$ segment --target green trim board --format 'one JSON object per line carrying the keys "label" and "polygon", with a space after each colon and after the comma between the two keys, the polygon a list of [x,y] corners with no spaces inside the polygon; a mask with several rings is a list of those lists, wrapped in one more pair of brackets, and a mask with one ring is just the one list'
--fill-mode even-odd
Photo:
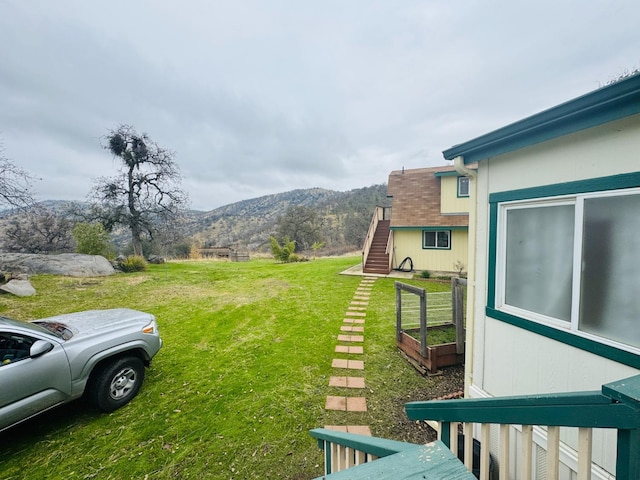
{"label": "green trim board", "polygon": [[629,378],[619,380],[603,385],[602,386],[602,393],[612,398],[617,401],[633,405],[637,408],[640,408],[640,374]]}
{"label": "green trim board", "polygon": [[[411,402],[405,404],[405,410],[410,420],[433,420],[443,422],[459,422],[582,427],[597,428],[640,429],[640,418],[636,405],[635,388],[640,382],[640,374],[611,384],[602,385],[602,391],[591,391],[548,393],[543,394],[444,400],[435,400]],[[624,394],[633,391],[629,400]],[[630,386],[619,386],[626,381]]]}
{"label": "green trim board", "polygon": [[495,308],[496,284],[497,247],[498,207],[498,203],[489,203],[489,229],[488,252],[488,272],[487,295],[487,307]]}
{"label": "green trim board", "polygon": [[473,163],[533,145],[640,113],[640,73],[551,108],[443,151],[444,158],[450,160],[462,155],[465,164]]}
{"label": "green trim board", "polygon": [[566,195],[572,195],[604,191],[640,187],[640,172],[632,172],[628,173],[596,178],[562,183],[509,191],[493,193],[489,195],[489,203],[492,204],[511,201],[527,200],[539,198],[545,198]]}
{"label": "green trim board", "polygon": [[640,355],[581,336],[577,333],[563,330],[549,325],[532,321],[496,310],[495,305],[497,270],[497,253],[498,213],[500,203],[512,201],[540,199],[557,196],[609,191],[640,187],[640,172],[622,174],[524,189],[492,193],[489,197],[488,273],[486,308],[485,312],[487,316],[544,336],[552,339],[629,366],[640,369]]}
{"label": "green trim board", "polygon": [[[442,177],[457,176],[461,176],[456,170],[452,170],[450,171],[438,172],[434,173],[435,178],[436,177]],[[470,170],[477,171],[477,168],[470,168]]]}
{"label": "green trim board", "polygon": [[341,445],[356,450],[362,451],[379,457],[383,457],[397,453],[405,450],[414,448],[419,445],[410,443],[351,433],[342,432],[323,428],[317,428],[310,431],[310,435],[318,440],[319,447],[323,449],[323,442],[329,442]]}
{"label": "green trim board", "polygon": [[392,230],[407,231],[411,230],[428,231],[439,231],[446,230],[457,231],[464,230],[468,231],[468,226],[393,226],[389,228]]}

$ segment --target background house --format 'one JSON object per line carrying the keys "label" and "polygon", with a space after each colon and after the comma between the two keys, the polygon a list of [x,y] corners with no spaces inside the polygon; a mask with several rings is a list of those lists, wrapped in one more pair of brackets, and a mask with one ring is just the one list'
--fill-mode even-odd
{"label": "background house", "polygon": [[[523,395],[551,392],[599,390],[602,384],[640,373],[640,168],[640,75],[636,75],[444,151],[445,158],[453,160],[463,174],[467,165],[477,162],[477,176],[471,178],[471,196],[476,200],[470,214],[470,262],[468,298],[466,380],[468,397]],[[592,478],[603,479],[616,470],[615,431],[594,431]],[[577,433],[568,432],[561,437],[561,478],[571,479],[576,466]],[[546,431],[540,427],[535,433],[534,478],[544,478]],[[511,436],[512,450],[517,453],[518,434]],[[511,462],[511,478],[516,478],[516,462]]]}
{"label": "background house", "polygon": [[468,261],[468,223],[469,201],[469,177],[459,175],[451,166],[403,170],[390,172],[387,191],[392,200],[390,228],[393,237],[392,264],[394,268],[398,267],[405,258],[411,258],[414,270],[427,270],[431,272],[455,272],[461,268],[466,272]]}

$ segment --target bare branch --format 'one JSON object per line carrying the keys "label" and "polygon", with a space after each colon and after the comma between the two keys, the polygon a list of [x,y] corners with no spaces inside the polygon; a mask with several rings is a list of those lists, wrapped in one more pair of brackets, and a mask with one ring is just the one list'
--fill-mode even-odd
{"label": "bare branch", "polygon": [[24,208],[34,203],[32,184],[34,179],[29,173],[17,166],[2,154],[2,147],[0,144],[0,205],[7,205],[11,207]]}
{"label": "bare branch", "polygon": [[178,167],[174,161],[174,153],[159,146],[145,134],[139,134],[131,125],[120,125],[117,129],[113,130],[105,137],[103,147],[122,161],[119,175],[109,178],[98,178],[90,195],[93,216],[97,218],[109,229],[119,225],[127,227],[131,232],[134,251],[137,255],[142,255],[142,237],[154,238],[161,229],[167,228],[178,218],[188,202],[187,194],[181,190],[181,179]]}

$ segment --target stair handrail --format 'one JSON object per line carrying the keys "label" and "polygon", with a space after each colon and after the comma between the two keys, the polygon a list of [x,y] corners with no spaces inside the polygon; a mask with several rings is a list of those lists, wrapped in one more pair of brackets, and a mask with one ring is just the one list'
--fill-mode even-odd
{"label": "stair handrail", "polygon": [[379,221],[385,219],[386,209],[390,209],[389,207],[385,207],[377,205],[374,210],[367,234],[365,238],[362,250],[362,268],[364,269],[366,262],[373,240]]}
{"label": "stair handrail", "polygon": [[[488,398],[410,402],[404,406],[409,420],[436,421],[441,423],[440,440],[451,448],[457,443],[457,435],[452,435],[456,430],[451,426],[461,422],[467,425],[475,423],[487,424],[559,427],[577,427],[582,429],[601,428],[618,430],[617,446],[616,475],[617,480],[640,478],[640,394],[640,375],[603,385],[600,391],[547,394]],[[488,453],[482,459],[486,470],[489,459]],[[501,463],[508,463],[508,459],[501,459]],[[586,468],[591,468],[591,458]]]}
{"label": "stair handrail", "polygon": [[338,472],[349,468],[404,451],[420,447],[420,445],[357,434],[322,428],[317,428],[310,431],[310,435],[317,440],[319,448],[324,451],[325,463],[325,475]]}
{"label": "stair handrail", "polygon": [[388,267],[387,269],[390,273],[393,268],[393,263],[395,256],[395,252],[394,237],[393,230],[390,229],[387,241],[385,252],[388,256]]}

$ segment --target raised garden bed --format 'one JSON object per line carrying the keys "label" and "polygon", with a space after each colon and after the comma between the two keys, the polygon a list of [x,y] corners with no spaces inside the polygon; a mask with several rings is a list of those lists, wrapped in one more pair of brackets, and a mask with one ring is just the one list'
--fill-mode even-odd
{"label": "raised garden bed", "polygon": [[[426,290],[396,282],[396,342],[398,347],[417,369],[425,373],[425,369],[432,373],[443,367],[464,364],[465,340],[463,310],[462,306],[464,294],[463,288],[466,284],[466,280],[454,278],[452,282],[452,321],[443,325],[427,327]],[[401,290],[416,295],[420,298],[420,328],[404,329],[402,321],[402,299]],[[456,340],[444,343],[435,343],[442,340],[443,336],[439,334],[440,339],[432,338],[434,332],[445,333],[444,339],[448,339],[445,330],[453,328],[453,338]],[[428,344],[426,335],[430,331]]]}

